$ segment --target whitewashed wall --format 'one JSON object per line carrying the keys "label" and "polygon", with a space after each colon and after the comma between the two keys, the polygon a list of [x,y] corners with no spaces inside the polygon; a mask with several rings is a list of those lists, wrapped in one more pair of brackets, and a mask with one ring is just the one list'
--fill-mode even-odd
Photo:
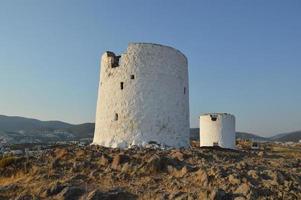
{"label": "whitewashed wall", "polygon": [[[188,66],[186,57],[179,51],[173,48],[157,44],[141,43],[131,43],[121,57],[119,61],[119,67],[112,68],[111,66],[114,59],[110,53],[104,53],[101,59],[101,68],[96,117],[96,124],[93,144],[103,145],[109,147],[119,147],[123,148],[133,145],[143,146],[151,141],[174,147],[184,147],[189,145],[189,97],[188,74]],[[123,82],[123,90],[121,90],[121,82]],[[130,79],[133,74],[135,79]],[[116,114],[118,114],[118,120],[116,120]]]}
{"label": "whitewashed wall", "polygon": [[[228,148],[235,149],[235,118],[233,115],[225,113],[208,113],[210,114],[205,114],[201,116],[200,117],[200,146],[213,146],[214,143],[218,143],[218,146],[225,148]],[[212,121],[212,117],[216,117],[216,121]]]}

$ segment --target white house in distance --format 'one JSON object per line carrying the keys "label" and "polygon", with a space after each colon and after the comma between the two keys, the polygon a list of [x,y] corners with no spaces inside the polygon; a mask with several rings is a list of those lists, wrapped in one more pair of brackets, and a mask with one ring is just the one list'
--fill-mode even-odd
{"label": "white house in distance", "polygon": [[224,148],[236,149],[235,148],[235,119],[234,115],[233,115],[226,113],[208,113],[200,116],[200,146],[218,146]]}

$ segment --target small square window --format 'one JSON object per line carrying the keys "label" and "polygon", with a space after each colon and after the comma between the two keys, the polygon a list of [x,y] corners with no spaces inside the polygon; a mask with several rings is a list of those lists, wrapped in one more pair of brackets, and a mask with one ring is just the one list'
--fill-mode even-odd
{"label": "small square window", "polygon": [[130,76],[131,79],[135,79],[135,76],[133,75]]}
{"label": "small square window", "polygon": [[120,59],[121,56],[114,56],[114,59],[112,64],[112,68],[114,68],[119,67],[119,63]]}

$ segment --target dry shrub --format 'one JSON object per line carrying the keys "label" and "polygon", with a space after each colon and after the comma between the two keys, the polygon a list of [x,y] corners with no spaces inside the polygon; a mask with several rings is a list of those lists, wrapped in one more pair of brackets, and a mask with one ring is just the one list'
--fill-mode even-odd
{"label": "dry shrub", "polygon": [[17,158],[12,156],[8,157],[5,157],[0,160],[0,168],[4,168],[8,166],[17,161]]}

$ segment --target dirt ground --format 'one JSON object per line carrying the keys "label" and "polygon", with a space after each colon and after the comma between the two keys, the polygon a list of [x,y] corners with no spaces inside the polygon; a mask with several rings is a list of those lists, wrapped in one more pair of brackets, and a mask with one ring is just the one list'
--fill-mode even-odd
{"label": "dirt ground", "polygon": [[115,149],[93,146],[82,147],[72,146],[51,149],[36,157],[24,158],[7,157],[0,160],[0,200],[5,199],[89,199],[93,200],[100,199],[234,199],[238,200],[249,199],[301,199],[301,147],[286,147],[274,144],[264,150],[253,151],[249,150],[231,150],[216,148],[201,148],[193,147],[185,149],[133,148],[125,150]]}

